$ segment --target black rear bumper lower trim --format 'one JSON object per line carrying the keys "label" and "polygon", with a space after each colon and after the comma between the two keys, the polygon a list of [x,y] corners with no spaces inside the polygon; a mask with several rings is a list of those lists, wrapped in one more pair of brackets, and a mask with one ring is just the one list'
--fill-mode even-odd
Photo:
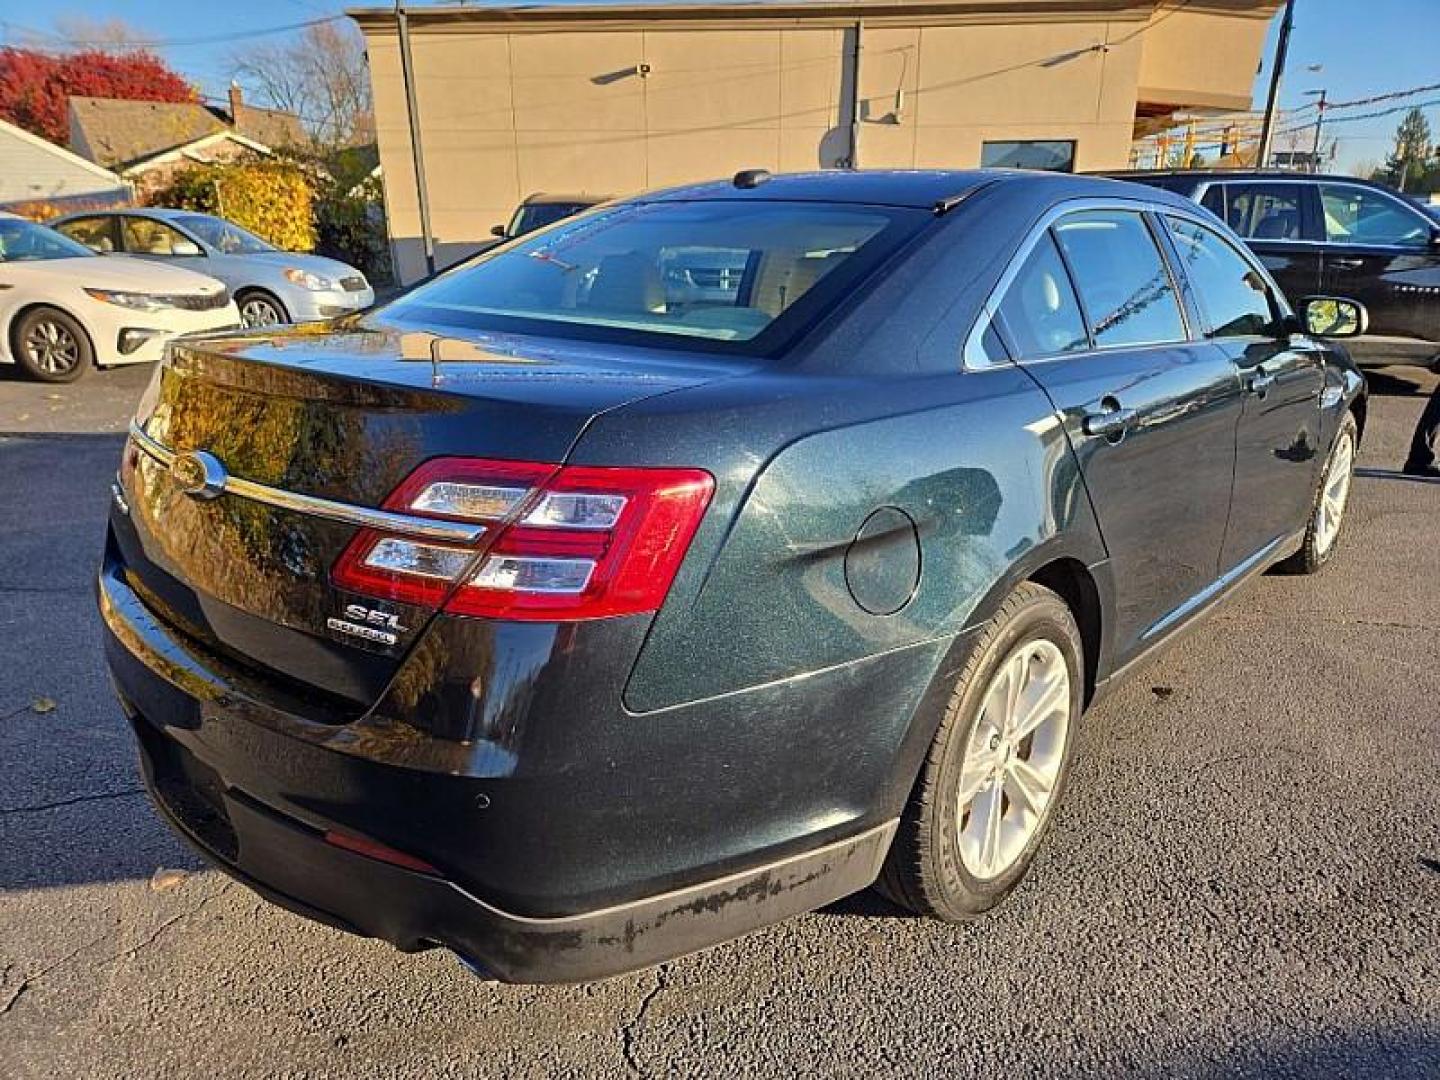
{"label": "black rear bumper lower trim", "polygon": [[201,703],[236,694],[126,600],[123,583],[101,572],[101,610],[118,693],[136,729],[147,789],[169,823],[209,860],[269,900],[309,918],[413,951],[437,945],[453,950],[507,982],[580,982],[623,973],[691,952],[824,905],[870,886],[877,878],[899,821],[892,819],[809,850],[681,888],[575,914],[532,917],[505,911],[444,877],[403,868],[328,844],[313,822],[303,822],[230,785],[206,758],[209,748],[173,716],[146,716],[147,707],[171,698],[190,702],[186,710],[200,714]]}

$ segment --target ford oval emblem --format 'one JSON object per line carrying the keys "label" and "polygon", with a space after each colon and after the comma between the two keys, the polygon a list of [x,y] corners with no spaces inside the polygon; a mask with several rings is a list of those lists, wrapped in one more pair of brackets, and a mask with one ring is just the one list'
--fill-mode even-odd
{"label": "ford oval emblem", "polygon": [[209,500],[217,497],[224,492],[228,475],[223,465],[214,455],[204,451],[190,451],[176,456],[169,468],[170,476],[183,493],[197,500]]}

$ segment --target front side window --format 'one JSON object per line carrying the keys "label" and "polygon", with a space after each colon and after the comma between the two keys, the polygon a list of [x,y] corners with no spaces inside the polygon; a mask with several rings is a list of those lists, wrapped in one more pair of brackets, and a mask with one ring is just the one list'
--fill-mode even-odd
{"label": "front side window", "polygon": [[1433,227],[1426,218],[1381,192],[1345,185],[1322,185],[1320,189],[1326,240],[1332,242],[1380,246],[1425,247],[1429,242]]}
{"label": "front side window", "polygon": [[1214,338],[1263,335],[1273,323],[1275,316],[1265,280],[1250,263],[1216,232],[1183,218],[1167,217],[1166,221],[1176,245],[1183,270],[1194,287],[1198,302],[1210,328],[1208,336]]}
{"label": "front side window", "polygon": [[125,250],[132,254],[160,256],[172,256],[196,253],[196,244],[167,224],[148,218],[133,216],[124,216],[122,227]]}
{"label": "front side window", "polygon": [[[378,312],[382,321],[656,344],[685,341],[754,354],[841,297],[865,273],[931,217],[927,211],[881,207],[717,200],[621,204],[561,222],[544,232],[503,247],[417,289]],[[761,345],[746,347],[775,325],[776,332]]]}
{"label": "front side window", "polygon": [[987,168],[1014,168],[1066,172],[1074,172],[1075,141],[1033,141],[987,141],[982,144],[981,165]]}
{"label": "front side window", "polygon": [[1020,358],[1025,359],[1088,349],[1089,341],[1083,317],[1067,273],[1051,236],[1047,231],[1026,258],[1000,304],[999,312]]}
{"label": "front side window", "polygon": [[114,237],[113,218],[106,216],[97,216],[71,220],[55,226],[57,230],[95,252],[102,253],[114,252],[116,248]]}
{"label": "front side window", "polygon": [[1227,210],[1223,220],[1241,237],[1257,240],[1298,240],[1303,238],[1302,189],[1296,184],[1261,184],[1227,183],[1225,187],[1227,198]]}
{"label": "front side window", "polygon": [[199,237],[212,248],[225,254],[258,254],[276,250],[273,246],[232,222],[209,215],[194,214],[176,217],[177,223]]}
{"label": "front side window", "polygon": [[1156,243],[1139,212],[1103,210],[1075,213],[1059,221],[1053,230],[1071,268],[1096,347],[1133,346],[1182,341],[1187,338],[1178,298]]}

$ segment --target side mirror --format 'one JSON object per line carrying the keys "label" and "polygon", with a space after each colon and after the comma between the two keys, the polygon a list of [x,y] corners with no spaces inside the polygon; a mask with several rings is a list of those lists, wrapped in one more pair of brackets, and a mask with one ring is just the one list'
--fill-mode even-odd
{"label": "side mirror", "polygon": [[491,226],[490,235],[503,239],[506,237],[506,229],[504,225],[497,225]]}
{"label": "side mirror", "polygon": [[1367,332],[1369,325],[1368,311],[1364,305],[1354,300],[1335,297],[1313,296],[1304,299],[1301,304],[1300,320],[1304,327],[1305,332],[1318,337],[1335,338],[1355,337]]}
{"label": "side mirror", "polygon": [[199,256],[203,254],[201,248],[194,242],[187,240],[177,240],[171,244],[171,256]]}

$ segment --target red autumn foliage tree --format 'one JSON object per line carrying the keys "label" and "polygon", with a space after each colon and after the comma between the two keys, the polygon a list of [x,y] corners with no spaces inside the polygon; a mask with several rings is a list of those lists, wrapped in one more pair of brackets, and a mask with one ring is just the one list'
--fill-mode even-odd
{"label": "red autumn foliage tree", "polygon": [[155,54],[142,51],[115,53],[93,50],[54,54],[19,48],[0,48],[0,118],[62,146],[68,142],[68,97],[83,96],[166,102],[187,102],[196,100],[196,90]]}

